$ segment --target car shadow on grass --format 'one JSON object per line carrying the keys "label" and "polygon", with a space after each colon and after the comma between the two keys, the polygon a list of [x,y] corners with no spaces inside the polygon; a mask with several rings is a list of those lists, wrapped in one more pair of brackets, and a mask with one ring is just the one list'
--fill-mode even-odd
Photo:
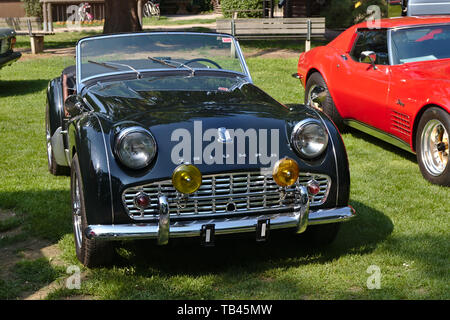
{"label": "car shadow on grass", "polygon": [[2,80],[0,77],[0,98],[4,97],[15,96],[27,95],[32,93],[41,91],[47,87],[48,83],[48,79],[19,80]]}
{"label": "car shadow on grass", "polygon": [[328,247],[314,248],[303,235],[297,235],[280,230],[272,231],[269,241],[262,243],[256,243],[254,235],[227,236],[217,237],[215,247],[201,247],[199,238],[181,239],[171,239],[168,246],[157,246],[155,241],[137,241],[120,243],[118,252],[125,251],[126,253],[119,256],[115,263],[119,267],[133,266],[139,274],[144,276],[153,273],[156,269],[159,275],[174,276],[180,274],[197,276],[212,273],[226,272],[230,270],[239,269],[255,272],[261,272],[273,268],[281,268],[296,267],[312,263],[326,263],[346,254],[361,254],[370,253],[382,241],[391,234],[393,227],[392,221],[382,213],[358,202],[351,202],[352,206],[357,210],[358,215],[354,220],[343,224],[335,242]]}
{"label": "car shadow on grass", "polygon": [[[346,255],[364,255],[370,253],[389,237],[393,230],[393,223],[385,214],[357,201],[350,202],[359,215],[353,220],[343,224],[336,240],[330,247],[314,248],[303,237],[280,231],[272,231],[269,241],[264,243],[256,243],[254,235],[217,237],[216,246],[208,248],[201,247],[198,238],[184,239],[171,239],[168,246],[158,246],[155,240],[149,240],[116,242],[118,255],[112,264],[105,268],[93,269],[89,281],[98,281],[102,285],[111,286],[105,298],[153,298],[162,299],[185,298],[222,298],[228,287],[222,285],[227,282],[233,287],[244,283],[253,284],[274,290],[273,297],[289,297],[299,292],[307,298],[314,288],[277,275],[276,270],[294,269],[312,264],[326,264]],[[26,212],[24,229],[31,231],[31,236],[49,238],[55,243],[63,236],[69,233],[73,239],[70,229],[70,209],[68,205],[68,191],[59,191],[55,191],[1,195],[0,202],[15,208],[15,201],[22,198],[25,202],[20,210]],[[197,293],[188,280],[178,288],[177,279],[188,279],[185,277],[196,279],[195,281],[211,281],[219,291],[206,292],[200,288]],[[72,248],[74,243],[65,243]],[[133,270],[132,274],[128,274],[126,270]],[[252,291],[245,289],[244,295]],[[75,257],[72,251],[70,260]],[[40,283],[35,288],[45,285]],[[62,254],[67,255],[66,249]],[[138,286],[143,286],[141,291]]]}

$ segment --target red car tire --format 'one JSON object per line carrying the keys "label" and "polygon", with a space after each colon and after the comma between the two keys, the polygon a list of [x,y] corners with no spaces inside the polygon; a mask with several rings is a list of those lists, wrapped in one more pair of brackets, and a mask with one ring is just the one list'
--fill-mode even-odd
{"label": "red car tire", "polygon": [[337,110],[335,106],[334,102],[328,90],[327,84],[319,72],[314,72],[308,79],[305,88],[305,104],[309,103],[311,93],[313,89],[317,86],[323,87],[326,91],[326,97],[322,105],[316,105],[312,106],[315,107],[329,116],[336,126],[338,127],[339,131],[343,132],[345,128],[345,125],[341,116]]}
{"label": "red car tire", "polygon": [[432,183],[445,186],[450,186],[450,165],[448,161],[449,153],[450,115],[444,110],[437,107],[431,107],[424,112],[419,122],[416,137],[416,154],[419,167],[424,178]]}

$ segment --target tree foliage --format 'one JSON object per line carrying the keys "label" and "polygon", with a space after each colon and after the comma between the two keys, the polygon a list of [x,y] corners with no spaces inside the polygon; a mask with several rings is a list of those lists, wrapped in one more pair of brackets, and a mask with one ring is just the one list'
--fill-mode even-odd
{"label": "tree foliage", "polygon": [[372,5],[376,5],[380,8],[381,18],[388,17],[388,6],[385,0],[340,0],[338,1],[329,1],[323,10],[323,14],[326,18],[326,22],[327,28],[346,28],[363,21],[370,15],[367,11],[368,7]]}
{"label": "tree foliage", "polygon": [[250,10],[246,12],[244,11],[238,13],[238,18],[255,17],[262,17],[263,1],[257,0],[222,0],[220,3],[224,17],[231,17],[232,13],[231,11],[235,10],[239,11],[244,10]]}
{"label": "tree foliage", "polygon": [[26,16],[31,17],[38,17],[42,18],[43,15],[42,10],[42,6],[39,0],[21,0],[23,3],[26,15]]}

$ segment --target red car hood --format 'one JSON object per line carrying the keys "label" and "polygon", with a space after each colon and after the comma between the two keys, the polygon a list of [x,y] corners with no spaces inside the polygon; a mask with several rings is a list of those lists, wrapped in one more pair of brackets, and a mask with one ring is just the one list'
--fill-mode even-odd
{"label": "red car hood", "polygon": [[443,59],[439,60],[436,60],[420,62],[416,62],[402,65],[405,71],[407,71],[414,79],[419,80],[433,80],[450,81],[450,59]]}

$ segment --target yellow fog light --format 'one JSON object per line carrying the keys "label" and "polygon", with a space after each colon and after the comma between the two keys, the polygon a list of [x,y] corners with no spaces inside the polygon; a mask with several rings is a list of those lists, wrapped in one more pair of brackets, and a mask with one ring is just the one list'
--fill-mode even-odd
{"label": "yellow fog light", "polygon": [[275,164],[273,171],[273,178],[278,185],[284,187],[290,186],[294,184],[297,180],[299,176],[299,168],[297,163],[295,160],[288,158],[279,159]]}
{"label": "yellow fog light", "polygon": [[202,181],[202,177],[201,173],[198,168],[193,165],[189,164],[182,164],[177,167],[174,171],[172,175],[172,182],[175,189],[182,193],[186,194],[190,194],[198,190],[201,185]]}

